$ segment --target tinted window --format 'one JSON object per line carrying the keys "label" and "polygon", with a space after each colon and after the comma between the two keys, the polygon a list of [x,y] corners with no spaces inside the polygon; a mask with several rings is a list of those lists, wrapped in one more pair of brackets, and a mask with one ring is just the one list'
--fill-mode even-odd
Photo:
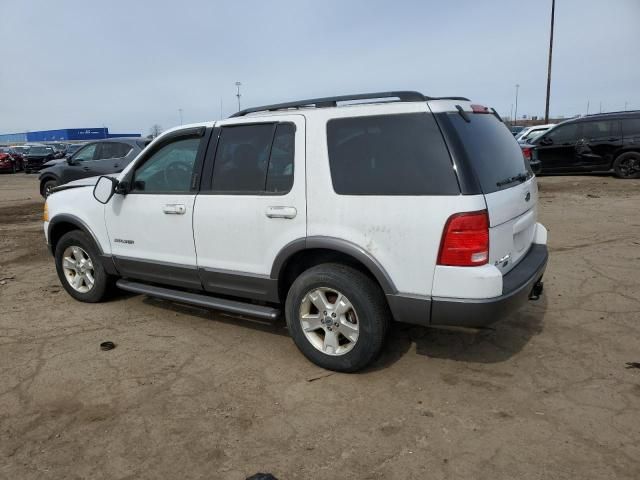
{"label": "tinted window", "polygon": [[226,127],[222,128],[214,164],[212,190],[220,192],[264,192],[269,155],[274,133],[274,124],[261,124],[259,125],[250,125]]}
{"label": "tinted window", "polygon": [[295,152],[295,126],[292,124],[279,124],[276,129],[270,156],[265,191],[275,193],[282,193],[290,191],[293,185],[294,158]]}
{"label": "tinted window", "polygon": [[190,138],[175,141],[163,146],[149,157],[145,162],[134,174],[133,191],[158,192],[190,192],[191,181],[198,150],[200,143],[200,138]]}
{"label": "tinted window", "polygon": [[389,115],[345,118],[330,120],[327,125],[327,136],[330,166],[333,186],[336,193],[347,195],[435,195],[460,194],[459,189],[450,158],[441,134],[432,115],[424,113]]}
{"label": "tinted window", "polygon": [[97,146],[97,144],[89,144],[84,147],[80,150],[73,156],[73,160],[82,162],[83,161],[93,160]]}
{"label": "tinted window", "polygon": [[520,147],[508,128],[492,114],[477,114],[467,113],[468,122],[458,112],[443,114],[443,124],[452,126],[454,135],[459,140],[465,155],[474,171],[484,193],[491,193],[499,190],[513,187],[517,183],[503,183],[506,179],[523,174],[531,175],[529,164],[525,160]]}
{"label": "tinted window", "polygon": [[571,124],[563,125],[559,126],[549,131],[544,137],[552,140],[554,145],[573,144],[579,140],[578,136],[579,130],[579,123],[569,123]]}
{"label": "tinted window", "polygon": [[611,135],[615,134],[615,122],[609,121],[597,121],[595,122],[585,122],[583,125],[583,132],[582,136],[587,139],[607,137]]}
{"label": "tinted window", "polygon": [[30,155],[45,155],[52,154],[53,150],[49,147],[31,147],[29,151]]}
{"label": "tinted window", "polygon": [[622,125],[623,134],[625,137],[632,136],[640,136],[640,118],[633,118],[631,119],[624,119],[621,121]]}
{"label": "tinted window", "polygon": [[103,142],[99,144],[99,152],[95,159],[105,159],[120,158],[126,156],[129,151],[132,147],[129,145],[121,143],[109,142]]}

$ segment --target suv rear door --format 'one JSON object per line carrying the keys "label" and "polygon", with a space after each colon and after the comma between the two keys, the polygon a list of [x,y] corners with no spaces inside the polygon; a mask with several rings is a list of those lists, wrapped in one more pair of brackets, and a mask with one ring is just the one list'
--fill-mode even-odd
{"label": "suv rear door", "polygon": [[261,117],[250,124],[244,119],[231,119],[217,123],[209,146],[200,193],[196,199],[193,230],[201,278],[205,290],[215,293],[273,301],[278,300],[274,282],[269,279],[274,260],[282,248],[289,243],[306,237],[305,158],[305,120],[300,114],[272,117]]}

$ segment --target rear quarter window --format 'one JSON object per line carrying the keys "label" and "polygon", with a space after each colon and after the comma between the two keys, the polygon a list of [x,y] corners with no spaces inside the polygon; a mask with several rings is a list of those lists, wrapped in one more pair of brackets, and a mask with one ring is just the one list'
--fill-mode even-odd
{"label": "rear quarter window", "polygon": [[342,195],[394,195],[399,196],[422,195],[456,195],[460,192],[450,156],[436,122],[430,113],[399,114],[343,118],[330,120],[327,124],[327,137],[330,169],[334,191]]}

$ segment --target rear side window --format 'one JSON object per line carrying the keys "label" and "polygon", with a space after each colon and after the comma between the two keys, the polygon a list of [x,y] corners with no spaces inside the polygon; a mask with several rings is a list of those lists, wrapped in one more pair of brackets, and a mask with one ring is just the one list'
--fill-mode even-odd
{"label": "rear side window", "polygon": [[120,158],[126,156],[131,149],[131,146],[126,144],[121,143],[109,142],[103,142],[99,144],[99,150],[97,154],[96,159],[105,159]]}
{"label": "rear side window", "polygon": [[288,123],[265,123],[259,124],[223,127],[221,132],[214,163],[212,186],[212,191],[239,194],[285,193],[291,190],[293,182],[295,125]]}
{"label": "rear side window", "polygon": [[586,122],[583,125],[583,137],[589,139],[594,139],[619,136],[619,120],[602,120],[604,121]]}
{"label": "rear side window", "polygon": [[338,194],[349,195],[458,195],[460,191],[447,148],[432,114],[428,113],[403,114],[357,117],[330,120],[327,125],[327,138],[330,167],[334,191]]}
{"label": "rear side window", "polygon": [[624,119],[621,121],[622,125],[623,134],[625,137],[640,136],[640,118],[633,118],[629,119]]}
{"label": "rear side window", "polygon": [[521,148],[510,131],[495,115],[483,113],[465,114],[470,121],[466,121],[458,112],[452,113],[440,114],[445,127],[452,130],[462,146],[464,152],[480,184],[481,190],[485,194],[512,187],[518,183],[505,181],[506,180],[523,174],[527,176],[532,175],[529,164],[524,158]]}

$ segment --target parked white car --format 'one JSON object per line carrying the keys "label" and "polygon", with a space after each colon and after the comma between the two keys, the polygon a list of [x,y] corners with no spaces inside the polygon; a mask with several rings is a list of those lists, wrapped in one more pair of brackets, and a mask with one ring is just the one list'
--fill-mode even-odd
{"label": "parked white car", "polygon": [[557,124],[546,124],[544,125],[539,125],[527,127],[520,132],[516,137],[516,140],[520,143],[529,143],[545,133]]}
{"label": "parked white car", "polygon": [[317,365],[337,371],[355,371],[368,365],[381,350],[390,320],[421,325],[485,326],[511,314],[531,297],[540,296],[547,259],[547,231],[537,220],[538,191],[536,181],[513,136],[494,111],[461,98],[429,98],[415,92],[388,92],[308,100],[245,110],[226,120],[176,128],[157,137],[119,176],[79,180],[56,189],[46,202],[44,229],[62,285],[71,296],[83,302],[100,302],[112,284],[125,290],[271,320],[284,313],[291,336],[302,352]]}

